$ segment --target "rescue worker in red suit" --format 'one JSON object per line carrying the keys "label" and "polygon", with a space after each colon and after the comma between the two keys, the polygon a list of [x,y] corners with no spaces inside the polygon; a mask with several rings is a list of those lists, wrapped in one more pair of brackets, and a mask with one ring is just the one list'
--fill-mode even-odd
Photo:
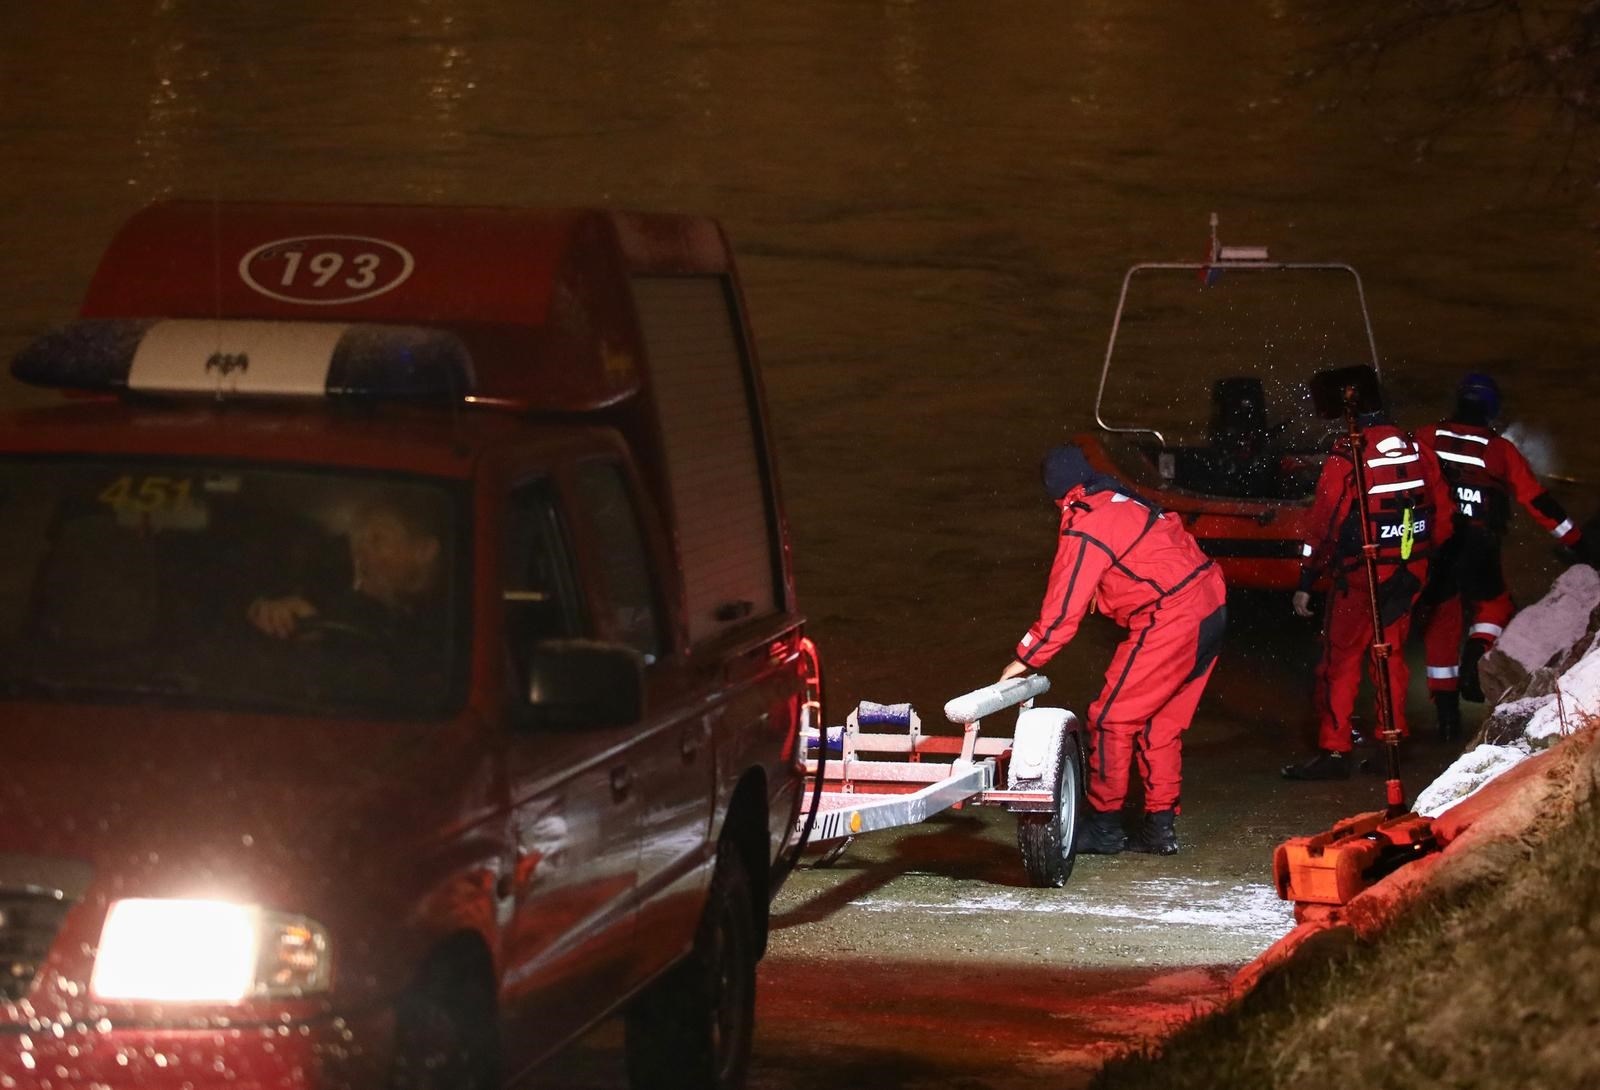
{"label": "rescue worker in red suit", "polygon": [[[1419,431],[1418,443],[1436,454],[1453,495],[1455,534],[1441,551],[1421,602],[1428,687],[1435,705],[1440,736],[1447,741],[1460,736],[1459,699],[1483,700],[1477,674],[1477,661],[1495,642],[1514,611],[1501,567],[1501,544],[1512,510],[1512,499],[1523,506],[1538,525],[1568,548],[1579,548],[1581,532],[1558,502],[1546,491],[1517,447],[1492,429],[1500,407],[1499,388],[1491,376],[1473,372],[1458,384],[1456,410],[1450,418]],[[1472,618],[1463,649],[1464,613]]]}
{"label": "rescue worker in red suit", "polygon": [[1310,518],[1311,538],[1303,544],[1299,588],[1293,596],[1293,609],[1298,616],[1311,618],[1310,589],[1324,573],[1331,579],[1323,616],[1323,642],[1315,673],[1314,694],[1320,752],[1308,761],[1283,766],[1282,776],[1300,781],[1348,778],[1354,741],[1351,718],[1364,661],[1377,683],[1371,604],[1360,519],[1366,518],[1376,550],[1381,639],[1391,647],[1387,667],[1395,727],[1403,737],[1408,733],[1405,710],[1409,673],[1403,650],[1413,608],[1427,580],[1430,556],[1450,533],[1451,501],[1436,458],[1395,426],[1381,410],[1361,414],[1356,421],[1367,494],[1358,497],[1356,474],[1348,439],[1340,438],[1320,471]]}
{"label": "rescue worker in red suit", "polygon": [[[1125,847],[1167,856],[1179,850],[1175,825],[1181,785],[1181,741],[1215,664],[1226,623],[1225,588],[1220,569],[1200,549],[1179,518],[1134,495],[1113,478],[1094,473],[1078,446],[1065,444],[1050,451],[1041,466],[1047,495],[1061,510],[1058,544],[1039,616],[1015,648],[1015,658],[1001,674],[1002,680],[1043,667],[1073,638],[1085,614],[1094,608],[1129,631],[1112,658],[1100,696],[1089,708],[1088,812],[1076,839],[1080,853],[1115,854]],[[1130,766],[1136,764],[1143,784],[1145,816],[1138,836],[1129,844],[1122,827],[1121,811],[1129,785]]]}

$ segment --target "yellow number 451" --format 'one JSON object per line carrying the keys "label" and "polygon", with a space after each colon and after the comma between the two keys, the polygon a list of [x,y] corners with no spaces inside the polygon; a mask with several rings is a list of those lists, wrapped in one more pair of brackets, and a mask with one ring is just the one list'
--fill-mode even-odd
{"label": "yellow number 451", "polygon": [[142,512],[152,512],[183,507],[189,502],[191,483],[190,479],[155,476],[136,478],[130,475],[122,475],[106,487],[97,497],[99,502],[115,509],[131,509]]}

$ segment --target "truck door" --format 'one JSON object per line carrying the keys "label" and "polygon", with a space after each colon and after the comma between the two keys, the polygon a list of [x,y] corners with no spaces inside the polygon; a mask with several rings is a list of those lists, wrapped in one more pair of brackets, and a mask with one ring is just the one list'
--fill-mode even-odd
{"label": "truck door", "polygon": [[513,1073],[597,1018],[631,981],[638,837],[638,799],[630,750],[637,728],[540,727],[526,713],[526,667],[533,647],[542,640],[591,635],[589,618],[571,558],[569,531],[549,480],[534,477],[515,486],[508,498],[500,579],[508,670],[511,680],[507,766],[516,854],[512,869],[515,915],[505,933],[503,989],[507,1070]]}
{"label": "truck door", "polygon": [[592,561],[596,629],[602,638],[629,645],[646,657],[647,715],[637,734],[632,762],[640,810],[639,908],[637,980],[646,980],[689,950],[698,923],[715,847],[709,840],[714,800],[714,758],[710,742],[717,710],[691,696],[683,661],[670,647],[663,630],[664,613],[659,589],[667,585],[653,563],[637,508],[636,493],[623,462],[605,456],[579,462],[574,472],[576,518],[583,522],[586,561]]}

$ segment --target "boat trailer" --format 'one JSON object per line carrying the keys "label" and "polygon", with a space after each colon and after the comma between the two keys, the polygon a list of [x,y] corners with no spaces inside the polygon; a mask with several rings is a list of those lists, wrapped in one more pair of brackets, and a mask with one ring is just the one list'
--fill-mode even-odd
{"label": "boat trailer", "polygon": [[[954,698],[945,705],[946,718],[963,729],[959,736],[923,733],[920,717],[910,704],[859,703],[842,726],[801,730],[807,783],[794,831],[802,844],[824,845],[821,866],[835,861],[855,836],[920,823],[943,810],[972,805],[999,806],[1016,814],[1018,844],[1030,882],[1044,888],[1064,885],[1075,860],[1074,839],[1082,801],[1084,748],[1077,716],[1063,708],[1033,706],[1033,700],[1051,687],[1046,677],[1030,675],[992,684]],[[983,736],[981,720],[1020,705],[1012,737]]]}

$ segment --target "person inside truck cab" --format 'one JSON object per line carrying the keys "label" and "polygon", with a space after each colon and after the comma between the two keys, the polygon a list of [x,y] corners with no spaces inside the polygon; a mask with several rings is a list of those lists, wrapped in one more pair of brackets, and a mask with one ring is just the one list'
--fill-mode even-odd
{"label": "person inside truck cab", "polygon": [[247,620],[256,630],[277,640],[352,639],[378,647],[401,659],[413,651],[421,653],[440,630],[436,601],[441,581],[443,543],[434,518],[424,506],[398,494],[381,494],[360,503],[351,519],[347,539],[349,569],[342,586],[336,580],[326,591],[297,592],[257,597],[248,605]]}

